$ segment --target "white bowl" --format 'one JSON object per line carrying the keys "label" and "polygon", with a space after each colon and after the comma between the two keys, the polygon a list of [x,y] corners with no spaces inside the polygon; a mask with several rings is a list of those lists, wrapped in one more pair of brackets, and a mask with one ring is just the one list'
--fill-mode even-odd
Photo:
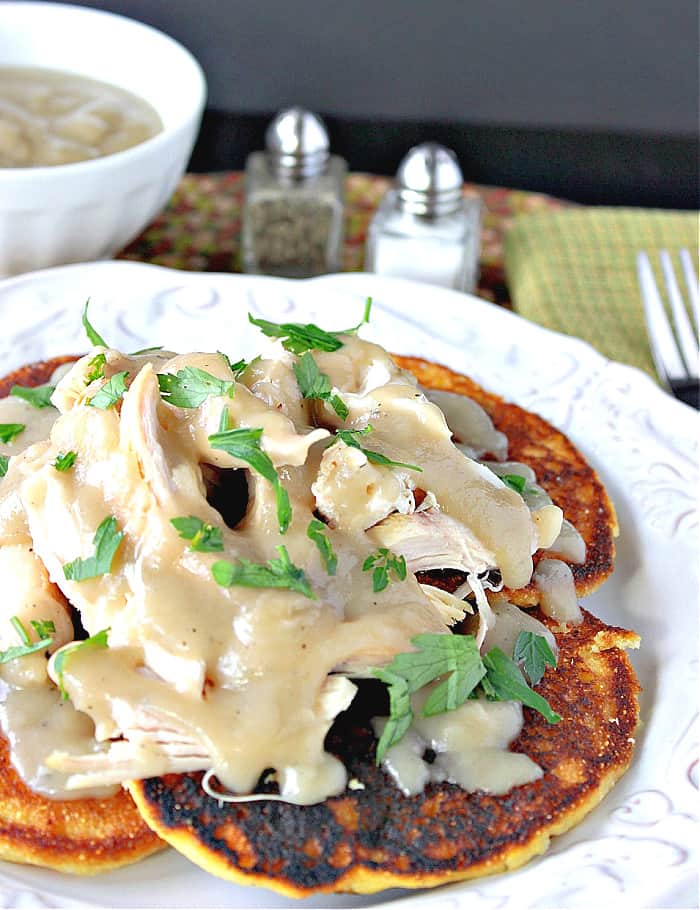
{"label": "white bowl", "polygon": [[150,103],[163,121],[163,131],[135,147],[111,155],[72,164],[30,168],[0,168],[0,277],[54,265],[112,257],[141,231],[166,204],[184,171],[197,136],[207,91],[202,69],[190,53],[167,35],[127,18],[92,9],[44,2],[1,2],[0,7],[0,65],[29,66],[66,70],[122,87]]}

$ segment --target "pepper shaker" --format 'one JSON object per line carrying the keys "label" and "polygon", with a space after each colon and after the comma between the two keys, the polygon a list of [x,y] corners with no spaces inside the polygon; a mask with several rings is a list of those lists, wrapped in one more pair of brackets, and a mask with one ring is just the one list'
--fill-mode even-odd
{"label": "pepper shaker", "polygon": [[314,114],[301,108],[293,107],[279,113],[267,128],[265,151],[252,153],[246,161],[246,187],[242,237],[242,263],[244,272],[296,278],[303,278],[340,270],[343,229],[344,181],[347,168],[344,159],[330,154],[328,136],[322,120]]}
{"label": "pepper shaker", "polygon": [[437,143],[426,142],[411,149],[401,163],[397,173],[396,185],[385,194],[369,227],[366,248],[366,269],[379,274],[405,277],[473,293],[477,282],[480,245],[481,204],[480,199],[462,196],[463,176],[454,152]]}

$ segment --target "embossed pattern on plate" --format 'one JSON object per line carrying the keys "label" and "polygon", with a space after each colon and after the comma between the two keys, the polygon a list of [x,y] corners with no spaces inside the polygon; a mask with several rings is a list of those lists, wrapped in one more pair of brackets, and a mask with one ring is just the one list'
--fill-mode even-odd
{"label": "embossed pattern on plate", "polygon": [[106,262],[49,270],[0,283],[0,374],[31,360],[87,349],[79,317],[85,298],[92,298],[91,318],[104,337],[129,351],[157,343],[176,350],[221,348],[235,359],[254,353],[260,341],[247,322],[247,310],[274,320],[313,320],[330,328],[356,323],[366,295],[376,302],[366,336],[398,352],[423,356],[468,374],[488,388],[545,417],[569,435],[599,471],[618,509],[621,528],[615,574],[587,603],[603,620],[636,629],[642,636],[642,649],[631,656],[644,688],[641,700],[643,723],[633,766],[615,789],[581,825],[555,841],[546,855],[514,873],[419,893],[395,891],[373,896],[327,896],[293,903],[267,891],[233,886],[210,877],[171,851],[98,879],[80,880],[38,869],[0,864],[0,906],[47,907],[109,906],[114,907],[301,907],[428,906],[448,910],[494,910],[515,904],[520,908],[697,906],[698,823],[697,692],[698,414],[660,391],[642,372],[608,361],[581,341],[546,331],[477,298],[406,281],[354,273],[298,282],[256,277],[178,272],[140,264]]}

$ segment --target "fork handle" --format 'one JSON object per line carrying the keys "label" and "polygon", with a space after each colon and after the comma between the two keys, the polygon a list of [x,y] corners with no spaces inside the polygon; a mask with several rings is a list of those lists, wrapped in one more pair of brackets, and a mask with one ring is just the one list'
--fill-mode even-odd
{"label": "fork handle", "polygon": [[700,409],[700,383],[696,380],[687,380],[685,381],[673,381],[671,384],[673,394],[679,399],[697,410]]}

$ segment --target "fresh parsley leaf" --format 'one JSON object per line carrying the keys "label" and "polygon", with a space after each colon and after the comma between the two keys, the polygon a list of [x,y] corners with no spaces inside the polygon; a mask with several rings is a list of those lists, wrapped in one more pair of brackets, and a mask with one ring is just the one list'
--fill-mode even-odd
{"label": "fresh parsley leaf", "polygon": [[126,390],[125,378],[129,375],[127,371],[120,371],[110,378],[88,402],[90,406],[101,409],[110,409],[119,401],[120,401]]}
{"label": "fresh parsley leaf", "polygon": [[215,552],[224,550],[221,530],[213,525],[204,522],[195,516],[179,517],[171,519],[171,523],[181,538],[191,541],[190,549],[199,552]]}
{"label": "fresh parsley leaf", "polygon": [[90,299],[88,299],[85,304],[82,316],[82,323],[91,344],[108,348],[109,346],[98,332],[93,327],[90,323],[88,317],[88,308],[90,303]]}
{"label": "fresh parsley leaf", "polygon": [[10,456],[0,455],[0,478],[6,476],[9,466]]}
{"label": "fresh parsley leaf", "polygon": [[101,378],[104,376],[104,368],[106,364],[106,355],[103,353],[99,353],[89,361],[88,366],[92,368],[85,378],[85,385],[89,385],[91,382]]}
{"label": "fresh parsley leaf", "polygon": [[[285,534],[291,521],[292,511],[287,491],[280,482],[277,472],[270,458],[261,448],[260,441],[263,432],[263,428],[240,428],[238,429],[222,429],[218,432],[209,436],[209,443],[213,449],[221,450],[234,457],[246,462],[272,484],[275,490],[277,502],[277,515],[280,533]],[[221,418],[220,428],[229,423],[228,409],[225,408]]]}
{"label": "fresh parsley leaf", "polygon": [[30,620],[30,624],[39,638],[45,638],[56,632],[54,622],[50,620]]}
{"label": "fresh parsley leaf", "polygon": [[10,443],[25,430],[26,426],[25,424],[15,423],[9,423],[7,424],[0,424],[0,442],[5,443]]}
{"label": "fresh parsley leaf", "polygon": [[367,556],[362,567],[363,571],[373,570],[373,591],[377,593],[383,591],[388,585],[390,581],[389,573],[393,572],[397,580],[404,581],[407,575],[406,559],[393,553],[386,548],[379,548],[376,552]]}
{"label": "fresh parsley leaf", "polygon": [[69,470],[73,467],[77,457],[77,453],[74,451],[70,451],[66,453],[59,453],[53,463],[55,469],[60,472],[65,472]]}
{"label": "fresh parsley leaf", "polygon": [[243,559],[232,562],[221,560],[212,564],[212,573],[217,583],[223,587],[230,587],[235,585],[256,588],[284,588],[300,593],[309,599],[317,599],[303,571],[291,562],[286,547],[280,545],[275,548],[280,554],[279,558],[268,560],[267,564],[259,564]]}
{"label": "fresh parsley leaf", "polygon": [[107,628],[86,639],[65,647],[58,651],[54,658],[54,668],[57,678],[58,686],[63,700],[67,700],[70,696],[64,686],[63,675],[65,671],[67,660],[78,651],[87,648],[108,648],[108,636],[110,629]]}
{"label": "fresh parsley leaf", "polygon": [[345,334],[355,334],[364,323],[368,322],[371,309],[371,298],[367,298],[363,318],[359,324],[353,328],[331,332],[327,332],[312,323],[305,324],[297,323],[284,323],[280,324],[262,319],[256,319],[249,313],[249,321],[269,337],[283,338],[282,344],[285,349],[295,354],[300,354],[312,350],[319,350],[329,352],[335,351],[342,347],[343,343],[338,336]]}
{"label": "fresh parsley leaf", "polygon": [[221,380],[206,371],[193,367],[186,367],[175,374],[158,374],[158,380],[162,398],[168,403],[176,407],[187,408],[197,408],[210,396],[226,396],[233,398],[236,382],[228,380]]}
{"label": "fresh parsley leaf", "polygon": [[217,351],[223,358],[236,379],[238,379],[243,372],[247,369],[248,364],[244,359],[240,359],[234,363],[230,359],[223,351]]}
{"label": "fresh parsley leaf", "polygon": [[333,394],[329,377],[320,371],[311,353],[306,351],[300,358],[299,362],[293,365],[294,370],[300,390],[304,399],[328,401],[338,416],[343,420],[347,419],[349,411],[339,394]]}
{"label": "fresh parsley leaf", "polygon": [[26,401],[33,406],[40,409],[52,406],[50,399],[52,394],[56,387],[49,383],[33,387],[27,387],[18,385],[14,385],[10,391],[10,395],[16,396]]}
{"label": "fresh parsley leaf", "polygon": [[500,478],[505,484],[516,492],[522,495],[526,486],[526,479],[520,475],[514,474],[503,474]]}
{"label": "fresh parsley leaf", "polygon": [[380,765],[386,754],[387,750],[401,740],[410,727],[414,716],[410,699],[411,692],[407,682],[404,678],[386,668],[374,670],[374,675],[388,686],[390,713],[376,748],[376,764]]}
{"label": "fresh parsley leaf", "polygon": [[552,724],[562,720],[551,708],[546,700],[528,686],[518,666],[499,649],[495,647],[481,657],[474,635],[426,633],[412,637],[411,642],[416,647],[415,651],[397,654],[387,666],[373,671],[373,675],[389,685],[390,717],[377,747],[377,763],[381,762],[388,749],[399,741],[409,727],[413,716],[409,697],[430,682],[440,679],[423,704],[423,716],[431,716],[453,710],[481,693],[491,700],[510,700],[517,701],[538,711]]}
{"label": "fresh parsley leaf", "polygon": [[532,685],[536,686],[541,680],[544,675],[546,666],[556,667],[557,660],[546,638],[531,631],[521,631],[518,635],[514,648],[513,659],[517,665],[522,663],[524,670]]}
{"label": "fresh parsley leaf", "polygon": [[163,350],[163,345],[158,345],[141,349],[137,351],[131,353],[130,356],[136,356],[143,355],[148,353],[157,352]]}
{"label": "fresh parsley leaf", "polygon": [[39,636],[39,641],[32,642],[29,633],[18,616],[14,616],[9,620],[17,632],[22,645],[14,646],[0,652],[0,664],[4,664],[21,657],[48,649],[53,643],[53,638],[41,633],[48,631],[56,631],[52,623],[48,621],[41,623],[32,620],[31,624]]}
{"label": "fresh parsley leaf", "polygon": [[517,701],[539,712],[551,724],[558,723],[561,719],[560,715],[553,711],[546,700],[528,686],[522,673],[516,663],[507,656],[500,648],[493,647],[483,658],[489,688],[484,687],[486,694],[499,700],[510,700]]}
{"label": "fresh parsley leaf", "polygon": [[422,472],[422,468],[411,464],[394,461],[378,452],[363,447],[358,441],[358,437],[362,437],[372,432],[373,427],[369,424],[361,430],[345,430],[341,429],[336,431],[335,440],[341,440],[347,445],[358,449],[363,452],[370,462],[378,465],[394,467],[401,467],[415,471]]}
{"label": "fresh parsley leaf", "polygon": [[112,516],[107,516],[98,527],[93,540],[95,547],[95,555],[84,559],[78,558],[63,566],[65,579],[75,581],[82,581],[98,577],[110,573],[113,560],[124,535],[122,531],[117,530],[117,520]]}
{"label": "fresh parsley leaf", "polygon": [[328,575],[333,577],[336,573],[338,560],[327,533],[327,529],[323,522],[317,519],[312,519],[307,528],[307,537],[315,543],[318,549]]}

